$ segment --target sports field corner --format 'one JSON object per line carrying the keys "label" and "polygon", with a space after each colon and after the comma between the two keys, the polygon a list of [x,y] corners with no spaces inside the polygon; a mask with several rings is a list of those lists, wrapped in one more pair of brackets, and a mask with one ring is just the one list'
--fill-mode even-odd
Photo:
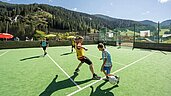
{"label": "sports field corner", "polygon": [[[84,63],[77,75],[73,73],[79,62],[76,57],[76,52],[70,53],[71,46],[60,46],[58,47],[49,47],[47,50],[48,54],[45,56],[42,55],[43,53],[41,48],[32,48],[10,49],[6,49],[0,50],[0,86],[1,84],[0,91],[1,96],[170,96],[171,82],[171,66],[170,62],[171,52],[153,50],[137,49],[132,50],[132,47],[122,47],[118,50],[117,47],[107,46],[108,51],[111,53],[113,65],[112,72],[113,73],[120,76],[120,82],[118,86],[114,86],[108,82],[106,82],[103,80],[91,80],[92,76],[87,65]],[[99,60],[101,56],[101,52],[97,50],[97,45],[85,45],[88,49],[85,54],[93,61],[95,72],[102,77],[104,77],[104,74],[100,72],[102,61]]]}

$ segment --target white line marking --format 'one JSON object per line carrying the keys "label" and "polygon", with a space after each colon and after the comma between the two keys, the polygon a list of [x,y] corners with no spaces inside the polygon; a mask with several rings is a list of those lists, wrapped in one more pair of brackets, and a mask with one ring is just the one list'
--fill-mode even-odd
{"label": "white line marking", "polygon": [[[126,65],[118,62],[112,61],[113,62],[123,66],[124,66]],[[97,58],[101,59],[99,57],[89,54],[86,53],[86,54],[96,58]]]}
{"label": "white line marking", "polygon": [[53,62],[54,63],[55,63],[58,68],[71,80],[80,90],[82,88],[71,78],[70,77],[58,64],[51,58],[51,56],[47,54],[47,55]]}
{"label": "white line marking", "polygon": [[[142,60],[153,54],[153,53],[150,54],[145,56],[127,65],[113,72],[112,74],[116,73],[123,70],[124,69]],[[97,83],[103,79],[101,79],[96,81],[92,83],[91,83],[86,86],[82,87],[82,88],[71,93],[66,96],[71,96],[75,94],[88,87],[92,86],[92,85]],[[155,52],[154,51],[154,53],[155,53]],[[104,77],[103,76],[103,78],[104,78]]]}
{"label": "white line marking", "polygon": [[8,52],[10,51],[7,51],[1,54],[0,55],[1,56],[2,56]]}
{"label": "white line marking", "polygon": [[[1,51],[8,50],[13,51],[17,51],[30,50],[34,50],[32,49],[37,50],[41,50],[43,48],[39,47],[34,47],[36,48],[23,48],[9,49],[4,49],[0,50]],[[66,48],[67,49],[68,48],[69,50],[70,46],[59,46],[53,47],[55,46],[51,47],[47,47],[47,49],[59,49]]]}

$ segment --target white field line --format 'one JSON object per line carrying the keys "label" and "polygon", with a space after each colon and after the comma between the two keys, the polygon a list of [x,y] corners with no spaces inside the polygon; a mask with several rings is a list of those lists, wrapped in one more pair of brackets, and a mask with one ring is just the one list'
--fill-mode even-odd
{"label": "white field line", "polygon": [[[150,54],[145,56],[127,65],[113,72],[112,74],[119,72],[132,65],[144,59],[153,54],[153,53]],[[92,83],[91,83],[86,86],[82,87],[82,88],[71,93],[66,96],[71,96],[81,91],[86,88],[91,86],[97,83],[103,79],[101,79],[96,81]],[[103,78],[105,78],[104,76]],[[154,51],[154,53],[155,53],[155,52]]]}
{"label": "white field line", "polygon": [[[24,48],[10,49],[3,49],[2,52],[4,50],[17,51],[30,50],[42,50],[42,48],[41,47],[37,47],[35,48]],[[47,51],[49,49],[64,49],[62,48],[70,49],[70,47],[66,46],[60,46],[58,47],[47,47]],[[1,50],[0,49],[0,51],[1,51]]]}
{"label": "white field line", "polygon": [[[123,66],[124,66],[126,65],[118,62],[112,61],[113,62]],[[96,56],[89,54],[86,53],[86,54],[96,58],[97,58],[101,59],[97,56]]]}
{"label": "white field line", "polygon": [[50,55],[47,54],[47,55],[53,62],[54,63],[55,63],[58,68],[71,80],[80,90],[82,88],[71,78],[70,77],[59,65],[60,64],[58,64],[52,59]]}
{"label": "white field line", "polygon": [[8,52],[10,51],[5,51],[4,53],[0,54],[0,56],[2,56]]}

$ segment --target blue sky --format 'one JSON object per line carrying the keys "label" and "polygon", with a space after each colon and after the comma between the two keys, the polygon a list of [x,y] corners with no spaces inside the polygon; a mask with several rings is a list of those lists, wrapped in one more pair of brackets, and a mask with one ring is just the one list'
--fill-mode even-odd
{"label": "blue sky", "polygon": [[135,20],[138,21],[147,20],[151,20],[155,22],[161,22],[165,20],[171,19],[171,0],[0,0],[6,2],[18,4],[26,4],[37,3],[42,4],[42,3],[51,5],[56,6],[60,6],[66,8],[70,10],[79,11],[77,12],[82,12],[90,14],[101,14],[116,18],[125,19]]}

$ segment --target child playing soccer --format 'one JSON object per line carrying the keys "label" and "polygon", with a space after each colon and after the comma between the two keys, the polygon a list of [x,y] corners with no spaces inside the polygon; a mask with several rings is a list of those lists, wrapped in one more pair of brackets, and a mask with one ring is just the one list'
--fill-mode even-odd
{"label": "child playing soccer", "polygon": [[99,79],[101,78],[94,73],[94,68],[92,62],[89,58],[85,56],[84,51],[85,49],[87,52],[88,48],[87,50],[86,48],[82,46],[83,38],[82,36],[78,36],[77,38],[76,36],[75,43],[75,48],[78,60],[80,60],[81,61],[78,66],[75,70],[76,73],[77,71],[78,73],[79,69],[84,62],[89,65],[90,70],[93,76],[92,80],[93,79]]}
{"label": "child playing soccer", "polygon": [[121,47],[121,37],[119,37],[118,40],[118,48],[116,49],[120,49]]}
{"label": "child playing soccer", "polygon": [[40,42],[42,49],[43,47],[44,55],[45,57],[46,53],[47,55],[46,48],[48,45],[48,41],[47,43],[46,38],[44,38],[41,42],[41,44]]}
{"label": "child playing soccer", "polygon": [[[112,60],[111,60],[111,56],[110,53],[107,51],[107,49],[104,47],[104,45],[101,43],[99,43],[97,47],[98,47],[99,51],[102,51],[102,58],[100,58],[100,60],[103,60],[103,63],[101,67],[101,71],[105,74],[106,78],[107,81],[109,79],[109,76],[113,76],[113,74],[110,74],[111,68],[112,68]],[[115,76],[118,79],[120,78],[118,76]],[[118,81],[120,81],[118,80]]]}
{"label": "child playing soccer", "polygon": [[75,49],[75,40],[74,39],[76,38],[71,38],[71,46],[72,44],[71,48],[71,52],[72,54],[74,47]]}

